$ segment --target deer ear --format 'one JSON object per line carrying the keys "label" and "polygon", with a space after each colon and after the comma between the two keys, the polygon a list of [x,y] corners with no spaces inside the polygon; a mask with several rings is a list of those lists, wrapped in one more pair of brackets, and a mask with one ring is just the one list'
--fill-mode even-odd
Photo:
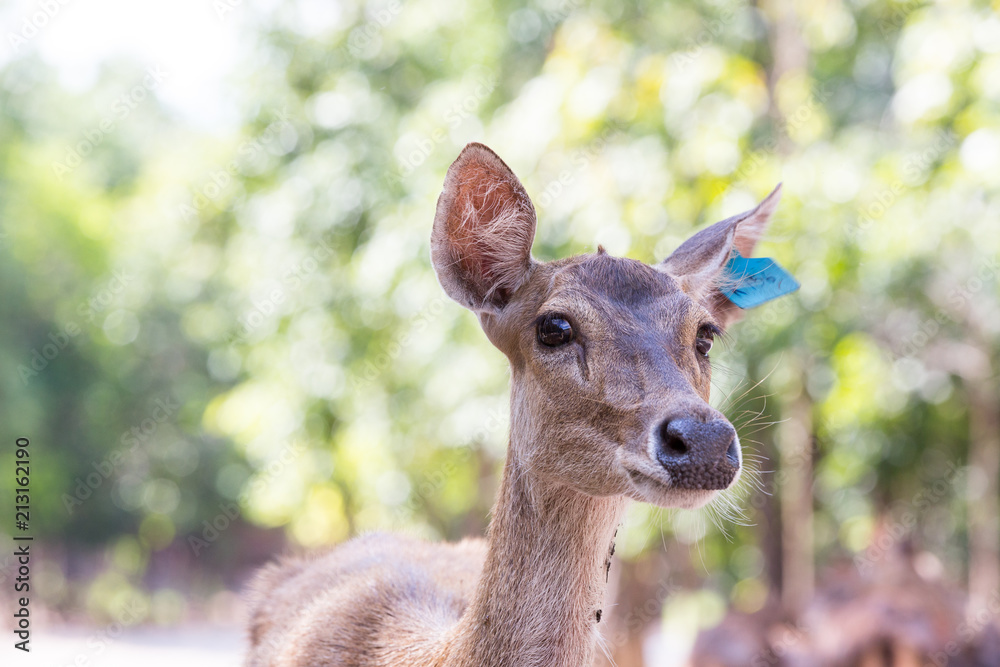
{"label": "deer ear", "polygon": [[662,263],[660,268],[678,280],[682,289],[692,298],[702,302],[713,314],[721,325],[725,327],[737,320],[742,312],[719,291],[722,269],[735,249],[742,257],[750,257],[757,243],[763,235],[767,225],[780,199],[781,189],[780,183],[757,207],[717,223],[697,233],[687,240]]}
{"label": "deer ear", "polygon": [[533,204],[516,176],[494,152],[482,144],[469,143],[447,171],[443,190],[438,200],[431,240],[432,261],[441,285],[449,296],[459,303],[477,312],[501,310],[525,280],[533,262],[530,253],[536,222]]}

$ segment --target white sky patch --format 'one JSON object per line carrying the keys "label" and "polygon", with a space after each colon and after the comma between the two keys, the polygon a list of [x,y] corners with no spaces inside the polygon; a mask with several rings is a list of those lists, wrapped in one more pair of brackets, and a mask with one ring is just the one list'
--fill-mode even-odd
{"label": "white sky patch", "polygon": [[[138,65],[159,67],[167,73],[164,83],[157,87],[156,94],[165,104],[196,125],[209,129],[220,129],[239,121],[238,101],[225,84],[252,44],[246,27],[255,9],[243,0],[96,0],[12,0],[0,8],[0,67],[34,52],[59,72],[61,83],[71,90],[84,91],[94,84],[103,62],[117,58],[133,59]],[[222,3],[230,9],[221,15],[216,5]]]}

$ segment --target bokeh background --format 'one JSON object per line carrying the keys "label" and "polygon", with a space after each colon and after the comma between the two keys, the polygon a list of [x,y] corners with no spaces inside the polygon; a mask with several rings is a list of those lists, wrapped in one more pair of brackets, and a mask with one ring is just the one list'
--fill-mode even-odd
{"label": "bokeh background", "polygon": [[534,0],[526,5],[449,0],[148,2],[48,0],[3,4],[0,67],[0,413],[4,442],[1,601],[13,604],[13,439],[31,438],[34,649],[25,664],[132,664],[129,660],[239,664],[243,610],[238,596],[254,568],[286,549],[321,548],[368,530],[402,530],[439,540],[483,533],[505,451],[508,370],[471,315],[445,298],[429,265],[428,235],[445,170],[468,140],[492,145],[522,179],[540,214],[534,256],[548,260],[597,248],[653,263],[698,228],[750,207],[781,180],[785,195],[760,255],[775,257],[803,283],[800,292],[751,311],[714,353],[714,401],[738,424],[754,474],[731,496],[737,509],[673,513],[635,504],[620,535],[605,642],[619,665],[1000,665],[1000,401],[998,397],[1000,230],[1000,4],[980,1],[784,0],[649,3]]}

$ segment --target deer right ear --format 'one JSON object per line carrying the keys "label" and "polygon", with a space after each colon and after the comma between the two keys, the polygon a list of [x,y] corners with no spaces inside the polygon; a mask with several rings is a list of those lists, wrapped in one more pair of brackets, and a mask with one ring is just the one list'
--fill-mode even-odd
{"label": "deer right ear", "polygon": [[658,266],[677,279],[684,291],[695,300],[702,301],[713,314],[722,327],[726,328],[741,316],[741,311],[719,290],[721,270],[735,249],[743,257],[751,257],[757,243],[763,235],[780,199],[781,183],[755,208],[717,223],[697,233],[686,241]]}
{"label": "deer right ear", "polygon": [[432,262],[442,287],[452,299],[476,312],[501,310],[525,280],[533,262],[530,253],[536,222],[534,207],[522,185],[506,164],[490,148],[478,143],[469,143],[447,171],[443,190],[438,200],[431,240]]}

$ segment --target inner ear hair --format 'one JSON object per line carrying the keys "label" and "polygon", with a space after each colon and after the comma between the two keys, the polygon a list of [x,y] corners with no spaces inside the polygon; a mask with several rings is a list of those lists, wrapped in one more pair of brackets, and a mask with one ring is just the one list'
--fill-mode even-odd
{"label": "inner ear hair", "polygon": [[470,143],[462,152],[448,170],[443,190],[438,201],[431,242],[433,264],[442,285],[449,296],[474,311],[494,311],[502,308],[527,277],[532,262],[530,252],[536,221],[533,204],[520,182],[507,165],[491,150],[482,144]]}

